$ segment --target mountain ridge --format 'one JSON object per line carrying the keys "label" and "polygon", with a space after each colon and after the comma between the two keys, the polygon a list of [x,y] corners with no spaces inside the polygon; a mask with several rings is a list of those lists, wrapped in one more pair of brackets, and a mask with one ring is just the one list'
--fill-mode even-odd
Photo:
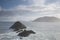
{"label": "mountain ridge", "polygon": [[56,17],[53,17],[45,16],[43,17],[38,18],[34,20],[32,21],[34,22],[60,22],[60,19]]}

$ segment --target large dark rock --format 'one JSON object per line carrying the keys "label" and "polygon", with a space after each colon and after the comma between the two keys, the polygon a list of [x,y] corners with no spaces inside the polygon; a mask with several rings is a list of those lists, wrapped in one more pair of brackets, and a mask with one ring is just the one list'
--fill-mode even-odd
{"label": "large dark rock", "polygon": [[24,30],[24,31],[18,34],[18,37],[19,35],[22,40],[21,36],[22,37],[27,37],[31,34],[35,34],[35,32],[31,30]]}
{"label": "large dark rock", "polygon": [[26,26],[20,22],[18,21],[14,23],[10,28],[11,29],[15,30],[13,31],[18,31],[24,29],[26,29]]}

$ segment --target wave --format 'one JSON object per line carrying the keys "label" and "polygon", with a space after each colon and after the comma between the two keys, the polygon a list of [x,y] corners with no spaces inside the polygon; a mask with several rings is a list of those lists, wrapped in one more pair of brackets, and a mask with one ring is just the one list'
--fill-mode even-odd
{"label": "wave", "polygon": [[[36,34],[32,35],[32,34],[28,37],[23,38],[22,40],[56,40],[55,36],[53,34],[42,32],[37,32]],[[0,40],[20,40],[20,39],[17,35],[18,33],[13,32],[10,32],[6,33],[0,34]]]}

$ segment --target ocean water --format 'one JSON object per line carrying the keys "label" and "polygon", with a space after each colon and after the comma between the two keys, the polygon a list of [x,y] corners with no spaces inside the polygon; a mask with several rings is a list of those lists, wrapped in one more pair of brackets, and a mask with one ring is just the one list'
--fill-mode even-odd
{"label": "ocean water", "polygon": [[25,26],[26,24],[27,30],[32,30],[36,32],[36,34],[32,34],[28,37],[23,37],[25,38],[21,39],[16,35],[19,34],[14,32],[10,29],[8,28],[11,27],[12,24],[13,26],[14,22],[0,22],[0,40],[60,40],[60,22],[22,22]]}

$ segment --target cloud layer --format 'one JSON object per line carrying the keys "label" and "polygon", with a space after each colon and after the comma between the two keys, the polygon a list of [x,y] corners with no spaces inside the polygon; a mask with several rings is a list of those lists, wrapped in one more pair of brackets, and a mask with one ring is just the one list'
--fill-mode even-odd
{"label": "cloud layer", "polygon": [[[1,13],[0,11],[0,20],[1,18],[0,22],[1,20],[5,21],[3,20],[8,21],[8,20],[11,21],[15,21],[19,20],[28,21],[33,20],[39,17],[44,16],[53,16],[60,17],[60,4],[59,6],[60,2],[59,0],[31,0],[27,1],[30,2],[30,5],[23,5],[21,4],[8,9],[4,9],[1,7],[0,8],[1,11],[3,9],[4,13],[3,12]],[[23,0],[26,1],[28,0]]]}

